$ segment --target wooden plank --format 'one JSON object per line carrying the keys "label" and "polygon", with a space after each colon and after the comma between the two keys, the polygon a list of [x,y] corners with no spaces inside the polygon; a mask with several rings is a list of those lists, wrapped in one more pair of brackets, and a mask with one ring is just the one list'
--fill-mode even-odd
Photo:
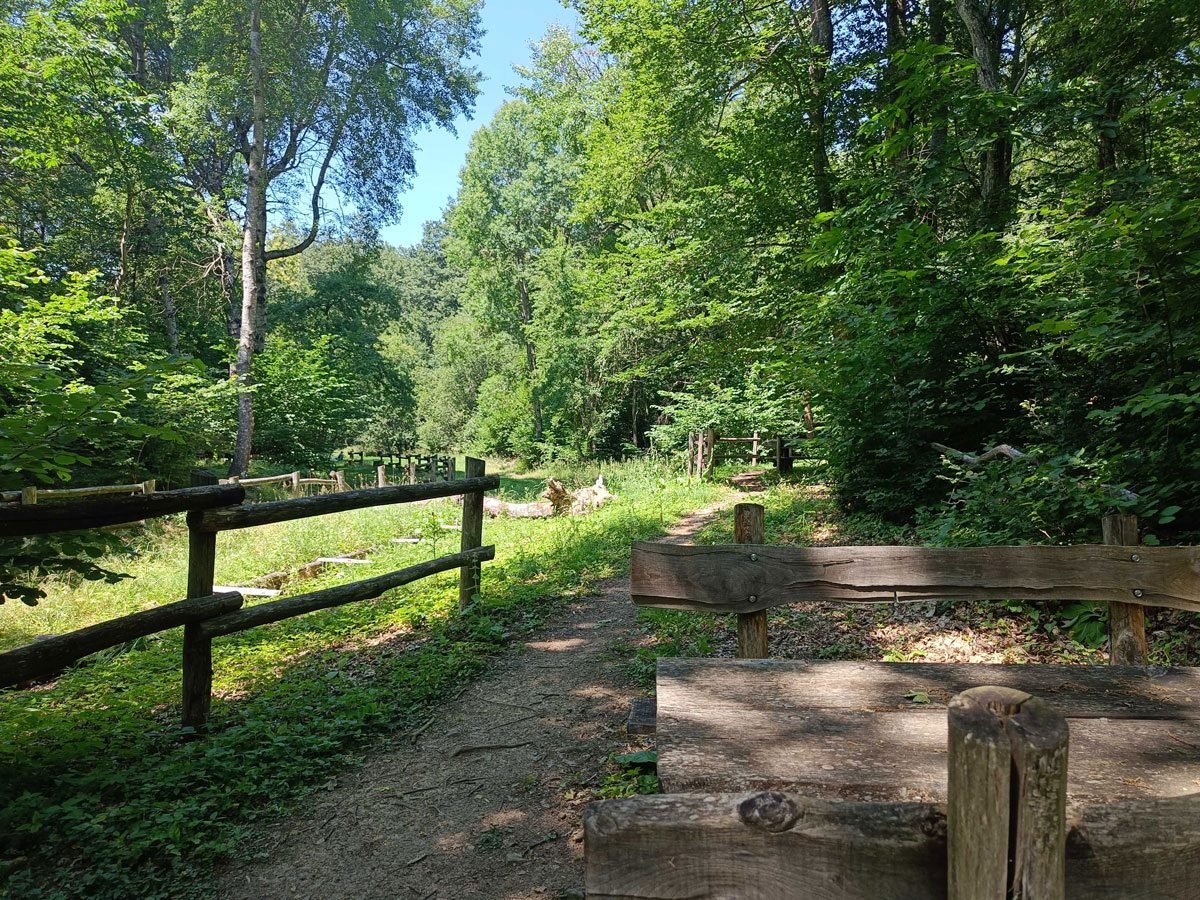
{"label": "wooden plank", "polygon": [[456,569],[473,560],[487,561],[494,558],[495,546],[488,546],[465,553],[452,554],[369,579],[240,609],[235,612],[208,620],[199,627],[208,639],[297,616],[314,611],[378,597],[392,589],[440,572]]}
{"label": "wooden plank", "polygon": [[[768,657],[767,611],[763,609],[754,612],[737,614],[738,657],[746,659],[760,659]],[[739,544],[749,544],[760,545],[765,542],[765,510],[760,504],[740,503],[735,506],[735,542]]]}
{"label": "wooden plank", "polygon": [[238,608],[244,603],[240,593],[223,591],[206,596],[182,600],[105,621],[85,628],[39,640],[34,643],[0,653],[0,687],[6,687],[53,673],[89,655],[125,642],[176,627],[201,621]]}
{"label": "wooden plank", "polygon": [[[1145,608],[1134,603],[1109,602],[1110,662],[1114,665],[1146,665],[1149,659],[1149,651],[1145,628]],[[1104,543],[1126,546],[1137,546],[1140,542],[1137,516],[1115,515],[1102,518]]]}
{"label": "wooden plank", "polygon": [[[828,803],[801,796],[773,792],[768,794],[674,794],[591,803],[584,814],[586,889],[589,900],[799,900],[943,900],[947,895],[946,822],[940,805]],[[1163,800],[1122,802],[1068,811],[1066,894],[1068,900],[1198,900],[1200,890],[1200,794]]]}
{"label": "wooden plank", "polygon": [[626,727],[627,733],[633,735],[654,735],[656,727],[656,700],[652,698],[636,698],[630,701],[630,711]]}
{"label": "wooden plank", "polygon": [[1200,611],[1200,547],[1140,547],[1134,554],[1125,548],[1100,545],[955,548],[894,547],[695,546],[634,542],[632,551],[631,596],[638,606],[744,613],[796,602],[872,603],[941,600],[1017,599],[1031,601],[1089,599]]}
{"label": "wooden plank", "polygon": [[1066,886],[1068,900],[1198,900],[1200,892],[1200,793],[1189,796],[1157,800],[1127,801],[1068,811]]}
{"label": "wooden plank", "polygon": [[241,503],[245,497],[245,489],[235,485],[195,487],[130,496],[79,501],[70,503],[4,507],[0,509],[0,537],[15,537],[100,527],[120,524],[192,510],[207,510]]}
{"label": "wooden plank", "polygon": [[[480,491],[464,494],[460,546],[463,553],[483,545],[484,493]],[[459,597],[459,610],[465,609],[479,596],[481,587],[481,566],[477,560],[462,568],[460,574]],[[479,479],[485,476],[485,461],[474,457],[465,457],[465,474],[468,479]]]}
{"label": "wooden plank", "polygon": [[[870,711],[905,709],[930,712],[945,709],[953,695],[983,683],[1007,686],[1039,696],[1076,718],[1153,719],[1200,719],[1200,668],[912,663],[885,662],[658,658],[657,677],[660,705],[731,710],[794,710],[798,708]],[[919,691],[930,703],[916,705],[905,695]]]}
{"label": "wooden plank", "polygon": [[217,532],[383,505],[397,504],[453,496],[479,490],[496,490],[499,486],[499,476],[492,476],[454,481],[412,485],[395,485],[382,488],[372,488],[253,504],[226,510],[212,510],[201,518],[201,530]]}
{"label": "wooden plank", "polygon": [[831,803],[796,795],[772,793],[649,796],[593,803],[584,812],[585,858],[585,892],[589,900],[732,900],[941,900],[946,897],[945,820],[942,811],[934,805]]}
{"label": "wooden plank", "polygon": [[[787,789],[824,797],[879,801],[940,801],[946,798],[946,702],[959,691],[988,680],[1041,696],[1067,715],[1071,730],[1069,795],[1076,801],[1177,796],[1200,790],[1200,731],[1198,670],[1151,670],[1117,667],[1013,666],[817,662],[660,659],[657,692],[658,773],[665,791]],[[904,693],[929,696],[929,705],[905,698]]]}
{"label": "wooden plank", "polygon": [[[659,698],[657,721],[658,773],[663,789],[669,792],[785,789],[825,798],[885,802],[946,800],[946,711],[843,712],[830,710],[786,716],[754,710],[730,717],[726,712],[686,718]],[[1068,718],[1071,731],[1069,798],[1075,802],[1181,796],[1200,788],[1200,721],[1075,719]]]}

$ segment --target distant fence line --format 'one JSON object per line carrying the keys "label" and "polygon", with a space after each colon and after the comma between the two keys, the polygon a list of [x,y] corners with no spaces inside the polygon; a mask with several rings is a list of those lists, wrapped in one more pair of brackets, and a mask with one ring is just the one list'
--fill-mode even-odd
{"label": "distant fence line", "polygon": [[[157,479],[149,479],[143,482],[117,485],[102,485],[74,488],[41,488],[32,485],[19,489],[0,491],[0,503],[30,505],[43,501],[77,500],[106,495],[131,494],[151,494],[155,492]],[[219,484],[238,484],[244,487],[256,487],[272,484],[289,485],[293,497],[302,496],[302,487],[314,485],[334,488],[339,491],[350,490],[344,470],[331,470],[328,478],[314,477],[303,477],[299,470],[283,474],[243,478],[235,476],[219,479]],[[456,478],[456,457],[444,455],[412,454],[387,454],[389,459],[393,457],[403,462],[408,485],[438,480],[451,481]],[[389,484],[386,464],[382,460],[376,467],[375,487],[383,487]],[[348,453],[352,464],[356,454],[363,462],[363,453]]]}
{"label": "distant fence line", "polygon": [[718,436],[715,429],[710,428],[696,432],[689,432],[685,464],[688,477],[710,477],[717,462],[731,459],[744,460],[755,466],[770,461],[780,474],[792,473],[795,459],[815,458],[812,453],[802,448],[813,439],[808,436],[785,436],[767,437],[756,431],[749,437],[736,436],[724,437]]}
{"label": "distant fence line", "polygon": [[[204,470],[194,470],[190,488],[125,497],[92,499],[68,504],[23,504],[0,507],[0,537],[20,537],[120,524],[186,511],[189,539],[187,598],[0,653],[0,687],[16,685],[50,675],[89,654],[183,624],[182,679],[182,725],[199,730],[206,727],[211,705],[213,638],[317,610],[377,597],[391,589],[446,570],[460,569],[459,608],[464,609],[479,593],[482,562],[494,559],[495,547],[482,545],[484,493],[499,488],[499,476],[485,474],[484,461],[467,457],[465,478],[450,481],[376,487],[246,505],[245,484],[219,484],[217,476]],[[463,495],[461,551],[364,580],[243,608],[244,596],[237,590],[214,592],[217,534],[221,532],[375,506],[400,504]]]}

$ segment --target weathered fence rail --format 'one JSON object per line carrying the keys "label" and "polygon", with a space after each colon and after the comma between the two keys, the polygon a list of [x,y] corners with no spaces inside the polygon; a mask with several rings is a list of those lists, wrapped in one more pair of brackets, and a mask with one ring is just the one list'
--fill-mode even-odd
{"label": "weathered fence rail", "polygon": [[202,510],[242,503],[245,498],[245,489],[237,485],[209,485],[131,496],[57,504],[0,506],[0,537],[19,537],[116,525],[183,512]]}
{"label": "weathered fence rail", "polygon": [[150,479],[143,482],[117,485],[104,485],[75,488],[39,488],[35,486],[29,486],[20,490],[0,491],[0,502],[9,503],[33,504],[41,500],[72,500],[111,494],[150,494],[155,491],[156,479]]}
{"label": "weathered fence rail", "polygon": [[[479,594],[481,563],[494,558],[496,548],[482,545],[482,509],[484,492],[499,487],[499,477],[486,475],[483,460],[467,459],[467,470],[471,477],[454,481],[380,487],[245,505],[245,483],[217,484],[218,478],[209,472],[194,471],[192,488],[111,499],[85,500],[78,503],[0,507],[0,536],[18,537],[117,524],[187,511],[189,542],[187,598],[0,653],[0,688],[47,676],[90,654],[142,637],[182,625],[184,629],[182,661],[182,724],[199,730],[205,727],[211,705],[212,639],[318,610],[378,597],[394,588],[444,571],[460,570],[459,605],[462,609]],[[460,552],[429,560],[372,578],[246,607],[240,590],[214,592],[217,536],[220,532],[340,512],[458,495],[464,495],[464,522]]]}
{"label": "weathered fence rail", "polygon": [[766,609],[799,602],[878,603],[1011,599],[1039,602],[1088,598],[1110,605],[1110,657],[1113,664],[1145,665],[1148,658],[1143,608],[1149,606],[1200,612],[1200,547],[1139,547],[1136,516],[1113,515],[1103,518],[1104,545],[943,548],[886,546],[810,547],[765,545],[762,524],[763,508],[753,503],[735,506],[736,544],[705,546],[634,542],[631,557],[631,597],[636,605],[738,615],[740,653],[745,659],[766,657]]}

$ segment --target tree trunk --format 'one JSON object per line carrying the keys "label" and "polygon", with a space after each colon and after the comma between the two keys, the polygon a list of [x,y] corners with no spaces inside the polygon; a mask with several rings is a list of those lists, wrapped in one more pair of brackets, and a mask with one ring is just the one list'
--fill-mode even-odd
{"label": "tree trunk", "polygon": [[[522,337],[526,356],[527,370],[530,380],[530,390],[536,440],[541,441],[543,437],[543,422],[539,396],[537,388],[534,383],[536,367],[536,359],[532,342],[523,330]],[[521,316],[523,325],[527,327],[532,323],[533,316],[531,300],[527,283],[522,276],[517,282]]]}
{"label": "tree trunk", "polygon": [[167,270],[164,268],[160,273],[159,282],[163,313],[164,330],[169,352],[173,354],[178,353],[178,323],[177,312],[171,292]]}
{"label": "tree trunk", "polygon": [[[976,0],[956,0],[956,8],[970,36],[973,55],[977,65],[977,80],[984,91],[999,92],[1003,90],[1000,74],[1001,47],[1004,30],[1003,24],[992,22]],[[994,215],[1002,205],[1010,184],[1012,145],[1006,136],[999,136],[983,155],[982,166],[981,193],[985,206]],[[1004,123],[998,121],[997,126],[1003,130]]]}
{"label": "tree trunk", "polygon": [[830,212],[834,209],[832,181],[829,171],[828,144],[826,129],[824,81],[833,50],[833,29],[830,0],[812,0],[811,40],[814,47],[814,56],[810,68],[814,93],[812,107],[810,111],[815,147],[813,167],[818,206],[821,212]]}
{"label": "tree trunk", "polygon": [[1101,171],[1108,173],[1114,172],[1117,168],[1117,131],[1115,125],[1109,135],[1109,123],[1116,123],[1119,119],[1123,106],[1123,99],[1119,96],[1110,96],[1105,103],[1105,121],[1101,125],[1099,136],[1099,163]]}
{"label": "tree trunk", "polygon": [[242,262],[242,303],[237,354],[234,371],[238,381],[238,429],[229,475],[245,476],[249,467],[254,427],[252,362],[256,346],[256,334],[262,313],[258,308],[264,292],[266,223],[266,174],[263,163],[265,146],[265,90],[261,48],[261,1],[256,0],[252,5],[250,27],[250,61],[253,84],[253,112],[252,141],[247,154],[248,171],[246,209],[243,233]]}
{"label": "tree trunk", "polygon": [[[930,0],[928,10],[930,39],[932,43],[945,46],[947,38],[946,0]],[[936,154],[940,147],[944,145],[947,135],[947,129],[940,125],[933,130],[931,152]],[[939,56],[939,60],[943,57]]]}

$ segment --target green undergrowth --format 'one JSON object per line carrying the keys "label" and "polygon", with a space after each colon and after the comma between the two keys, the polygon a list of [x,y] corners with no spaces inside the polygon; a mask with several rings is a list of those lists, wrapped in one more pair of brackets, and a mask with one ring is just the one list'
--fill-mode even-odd
{"label": "green undergrowth", "polygon": [[[0,693],[0,898],[148,898],[205,895],[208,871],[219,858],[255,856],[254,828],[293,807],[299,797],[356,762],[368,747],[381,746],[426,722],[434,708],[509,646],[596,580],[625,570],[629,541],[658,535],[674,518],[717,497],[721,489],[672,478],[648,463],[605,468],[606,479],[620,499],[588,517],[550,520],[488,520],[484,540],[497,546],[497,560],[485,565],[483,598],[460,616],[457,612],[457,581],[450,572],[392,592],[376,601],[346,605],[216,640],[212,734],[201,738],[181,733],[178,723],[180,633],[165,633],[87,660],[46,688]],[[457,549],[459,534],[439,526],[459,521],[460,509],[450,501],[405,509],[369,510],[220,535],[217,581],[230,583],[325,556],[371,547],[371,565],[330,567],[321,579],[290,583],[287,594],[374,575]],[[181,595],[186,557],[182,528],[172,527],[143,542],[142,555],[126,561],[134,578],[113,586],[55,584],[38,608],[4,609],[5,636],[104,618]],[[537,495],[543,472],[505,480],[501,493],[517,500]],[[595,468],[563,473],[571,486],[594,480]],[[390,537],[424,537],[422,544],[394,544]]]}

